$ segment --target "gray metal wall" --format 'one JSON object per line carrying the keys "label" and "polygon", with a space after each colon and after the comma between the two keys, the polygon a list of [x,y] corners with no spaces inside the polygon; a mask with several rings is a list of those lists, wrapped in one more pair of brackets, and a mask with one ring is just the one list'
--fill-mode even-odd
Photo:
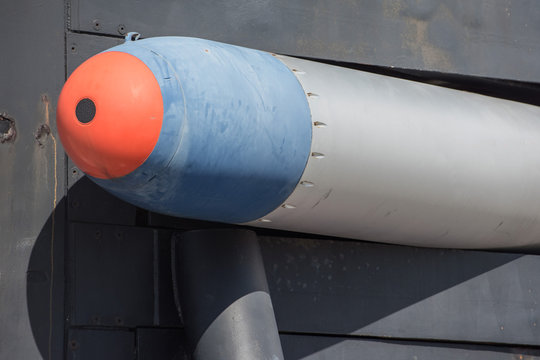
{"label": "gray metal wall", "polygon": [[538,82],[540,78],[539,54],[540,8],[535,0],[355,0],[335,2],[330,0],[312,1],[307,0],[293,1],[282,0],[260,1],[235,0],[222,2],[207,0],[160,1],[159,3],[148,1],[133,2],[126,0],[111,2],[104,0],[73,0],[72,5],[70,29],[98,34],[117,35],[127,30],[140,32],[145,36],[179,35],[201,37],[279,53],[401,68],[431,70],[480,76]]}
{"label": "gray metal wall", "polygon": [[[119,34],[135,30],[146,36],[179,35],[203,37],[276,52],[364,64],[535,82],[540,82],[540,8],[532,1],[347,1],[246,1],[212,2],[208,1],[112,2],[97,0],[49,1],[25,0],[0,3],[0,45],[0,236],[0,359],[183,359],[183,330],[173,297],[170,263],[170,237],[175,230],[223,226],[151,214],[119,201],[90,183],[65,157],[55,129],[55,105],[65,77],[86,58],[121,41]],[[267,275],[286,359],[310,359],[378,357],[392,359],[493,359],[540,358],[540,279],[540,256],[532,255],[420,249],[362,243],[285,233],[259,232]]]}
{"label": "gray metal wall", "polygon": [[[57,205],[65,195],[66,185],[65,157],[55,129],[55,106],[65,75],[64,37],[65,29],[63,0],[52,0],[47,2],[31,1],[0,1],[0,21],[2,28],[0,35],[0,115],[0,163],[0,359],[40,359],[34,337],[42,338],[45,354],[61,354],[63,347],[63,256],[65,217],[65,208]],[[27,302],[29,296],[38,289],[49,294],[38,307],[30,311]],[[29,311],[39,312],[46,321],[38,328],[32,328],[29,319]],[[41,261],[29,267],[30,254],[42,253]],[[10,132],[5,117],[12,120],[17,136],[2,136]],[[42,232],[43,238],[41,246],[36,246],[36,238]],[[56,325],[49,326],[51,318]],[[54,258],[54,268],[50,262]]]}

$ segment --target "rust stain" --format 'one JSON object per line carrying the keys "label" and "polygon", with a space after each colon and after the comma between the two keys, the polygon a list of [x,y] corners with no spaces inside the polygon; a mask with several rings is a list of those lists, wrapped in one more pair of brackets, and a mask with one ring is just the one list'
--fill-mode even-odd
{"label": "rust stain", "polygon": [[41,101],[44,105],[45,109],[44,110],[45,124],[48,125],[50,124],[50,115],[49,108],[50,102],[48,97],[47,94],[43,94],[41,97]]}
{"label": "rust stain", "polygon": [[383,3],[383,14],[388,17],[398,17],[401,12],[402,8],[402,6],[401,2],[393,0],[384,0]]}
{"label": "rust stain", "polygon": [[50,103],[47,95],[45,94],[41,96],[41,102],[43,106],[43,113],[44,123],[39,126],[36,132],[34,137],[40,148],[44,148],[44,140],[51,134],[50,123]]}
{"label": "rust stain", "polygon": [[382,4],[383,15],[388,18],[392,18],[396,21],[402,23],[401,27],[402,31],[401,35],[402,49],[408,49],[414,56],[418,56],[423,61],[424,67],[440,71],[448,71],[452,69],[451,58],[449,54],[439,47],[432,43],[429,37],[429,28],[430,24],[442,18],[448,17],[449,13],[443,2],[437,4],[427,1],[406,1],[384,0]]}
{"label": "rust stain", "polygon": [[57,142],[55,137],[50,127],[50,100],[46,93],[41,96],[41,101],[43,108],[43,113],[44,123],[40,125],[35,135],[35,139],[40,147],[43,148],[44,144],[43,140],[49,137],[52,141],[53,153],[53,178],[54,176],[52,205],[51,222],[50,261],[49,309],[48,350],[49,359],[52,355],[52,345],[53,301],[54,278],[55,270],[54,264],[55,258],[54,248],[55,244],[55,225],[56,215],[55,213],[58,195],[58,165]]}
{"label": "rust stain", "polygon": [[449,55],[445,51],[430,43],[428,35],[428,31],[429,21],[421,20],[414,18],[410,18],[406,20],[407,26],[407,30],[403,35],[403,44],[414,53],[416,53],[420,55],[426,68],[439,70],[440,71],[450,71],[452,67]]}
{"label": "rust stain", "polygon": [[39,116],[39,124],[33,135],[38,146],[34,147],[33,167],[34,171],[33,177],[44,180],[40,182],[51,192],[47,196],[41,187],[35,187],[36,194],[36,198],[45,197],[50,201],[51,211],[50,247],[49,258],[50,263],[49,268],[49,302],[48,306],[49,312],[48,337],[48,358],[52,358],[52,350],[53,298],[55,283],[55,261],[56,221],[56,206],[58,202],[59,176],[58,172],[59,166],[58,160],[59,156],[58,151],[58,145],[50,119],[52,110],[51,102],[47,93],[40,96],[38,104]]}
{"label": "rust stain", "polygon": [[36,132],[35,137],[35,139],[40,147],[43,147],[44,145],[42,141],[41,140],[45,137],[49,135],[50,135],[51,131],[49,126],[46,124],[42,124],[38,129]]}

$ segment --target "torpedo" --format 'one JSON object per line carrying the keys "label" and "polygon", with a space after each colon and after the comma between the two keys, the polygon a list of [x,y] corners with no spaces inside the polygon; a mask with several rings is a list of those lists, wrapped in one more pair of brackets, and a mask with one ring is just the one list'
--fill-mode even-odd
{"label": "torpedo", "polygon": [[127,202],[152,211],[173,216],[415,246],[463,248],[512,248],[540,245],[540,107],[385,76],[201,39],[181,37],[162,37],[137,40],[130,34],[125,43],[93,56],[75,70],[64,85],[57,105],[57,127],[64,149],[76,165],[95,183]]}

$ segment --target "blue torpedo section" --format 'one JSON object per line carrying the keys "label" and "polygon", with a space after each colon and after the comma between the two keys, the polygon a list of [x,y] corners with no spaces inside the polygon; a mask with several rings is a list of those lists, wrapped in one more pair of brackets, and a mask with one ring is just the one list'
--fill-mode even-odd
{"label": "blue torpedo section", "polygon": [[[269,53],[195,38],[163,37],[128,42],[106,51],[127,53],[141,60],[151,70],[160,86],[163,103],[163,122],[157,143],[144,163],[125,176],[107,179],[91,177],[96,183],[124,200],[150,210],[175,216],[234,223],[248,222],[264,216],[281,205],[292,192],[299,181],[309,157],[311,142],[311,116],[305,93],[292,72],[281,62]],[[134,84],[133,93],[138,90]],[[139,131],[146,131],[143,125]]]}

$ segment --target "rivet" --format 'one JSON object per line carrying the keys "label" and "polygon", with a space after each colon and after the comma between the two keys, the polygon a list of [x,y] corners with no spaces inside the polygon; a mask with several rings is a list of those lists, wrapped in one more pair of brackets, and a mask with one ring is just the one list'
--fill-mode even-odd
{"label": "rivet", "polygon": [[101,28],[101,24],[99,20],[97,19],[96,19],[92,22],[94,30],[99,31]]}
{"label": "rivet", "polygon": [[118,33],[121,35],[125,35],[126,33],[126,29],[125,25],[121,24],[119,24],[117,28]]}

